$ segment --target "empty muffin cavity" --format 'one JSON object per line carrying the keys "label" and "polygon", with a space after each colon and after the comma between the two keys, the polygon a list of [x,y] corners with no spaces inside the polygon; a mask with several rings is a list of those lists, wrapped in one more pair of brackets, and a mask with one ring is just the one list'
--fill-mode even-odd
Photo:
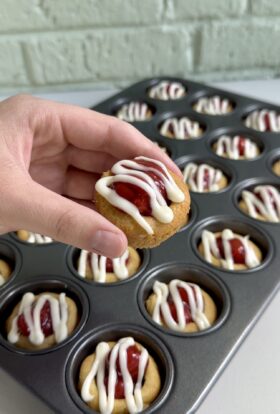
{"label": "empty muffin cavity", "polygon": [[226,115],[230,113],[234,110],[235,104],[228,98],[218,95],[214,95],[212,96],[204,96],[198,99],[193,105],[193,109],[197,112],[203,114],[215,116],[220,115]]}
{"label": "empty muffin cavity", "polygon": [[204,334],[218,328],[223,322],[227,316],[230,306],[230,302],[228,293],[224,285],[212,274],[198,267],[190,265],[186,263],[168,263],[152,271],[140,288],[138,295],[138,300],[140,308],[146,318],[158,328],[167,331],[171,334],[178,335],[188,335],[195,336]]}
{"label": "empty muffin cavity", "polygon": [[[100,361],[105,358],[105,382],[106,380],[106,367],[109,363],[113,370],[118,369],[112,360],[105,357],[115,344],[116,352],[126,352],[123,350],[117,351],[116,346],[122,344],[123,349],[126,345],[126,341],[129,345],[133,343],[141,353],[143,351],[148,353],[148,361],[140,387],[140,393],[138,401],[132,398],[130,404],[139,406],[137,412],[152,412],[159,408],[169,394],[173,380],[174,372],[173,364],[168,351],[162,342],[154,335],[145,331],[141,328],[136,328],[129,325],[121,325],[117,324],[99,330],[86,336],[76,345],[69,358],[66,370],[66,381],[68,390],[72,398],[82,412],[90,413],[95,412],[102,412],[100,409],[100,398],[102,399],[104,392],[107,393],[106,389],[101,391],[98,385],[93,386],[92,383],[96,384],[95,379],[95,375],[91,376],[91,381],[86,385],[84,380],[89,371],[92,370],[93,355],[99,355]],[[116,412],[121,405],[123,413],[136,412],[129,410],[126,397],[122,398],[118,395],[119,398],[114,397],[114,404]],[[130,356],[127,360],[129,375],[132,379],[136,377],[130,366]],[[95,366],[97,371],[103,369],[100,364]],[[119,394],[121,390],[117,382],[118,388],[115,394]],[[117,381],[122,380],[122,376],[118,375]],[[95,393],[95,401],[92,397],[92,393]]]}

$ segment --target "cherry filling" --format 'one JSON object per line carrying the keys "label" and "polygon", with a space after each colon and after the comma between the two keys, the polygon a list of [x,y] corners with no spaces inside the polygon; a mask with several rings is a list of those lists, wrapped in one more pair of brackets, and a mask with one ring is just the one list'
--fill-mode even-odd
{"label": "cherry filling", "polygon": [[266,130],[270,130],[270,120],[269,113],[266,113],[264,116],[264,121],[266,128]]}
{"label": "cherry filling", "polygon": [[[179,287],[178,289],[181,299],[183,303],[184,313],[186,325],[194,321],[193,320],[191,314],[190,306],[189,302],[188,295],[184,288]],[[169,294],[167,301],[171,314],[173,319],[178,323],[178,317],[176,307],[171,295]],[[192,290],[196,301],[196,296],[195,291],[193,287],[191,287]],[[163,319],[163,315],[161,315],[162,317]]]}
{"label": "cherry filling", "polygon": [[[118,195],[124,198],[134,204],[138,209],[141,215],[146,216],[152,216],[152,211],[150,203],[150,196],[141,188],[136,185],[129,183],[119,182],[115,182],[112,187]],[[164,183],[159,175],[153,172],[149,171],[144,172],[152,178],[161,194],[166,201],[169,206],[170,203],[168,199]],[[165,174],[163,170],[159,166],[148,161],[141,160],[137,160],[137,163],[145,166],[152,167],[157,170],[164,174]]]}
{"label": "cherry filling", "polygon": [[[53,331],[51,313],[50,302],[47,300],[41,310],[40,315],[40,322],[41,328],[45,336],[46,337],[47,337],[53,334]],[[29,336],[30,332],[24,316],[23,314],[20,314],[17,321],[18,331],[19,329],[20,334],[26,337]],[[35,303],[33,303],[31,311],[32,319],[33,317]]]}
{"label": "cherry filling", "polygon": [[[113,271],[113,260],[109,258],[106,258],[106,273],[113,273],[114,269]],[[91,267],[91,255],[88,255],[87,260],[89,266]],[[127,265],[129,261],[129,256],[126,260],[125,264]]]}
{"label": "cherry filling", "polygon": [[239,137],[238,144],[238,148],[239,154],[240,156],[244,156],[245,150],[245,139],[243,137]]}
{"label": "cherry filling", "polygon": [[[245,264],[245,249],[243,244],[239,239],[235,238],[229,240],[230,245],[234,263],[239,264]],[[221,238],[220,236],[216,238],[217,245],[222,259],[225,259],[224,246],[223,247],[222,236]]]}
{"label": "cherry filling", "polygon": [[[272,204],[274,209],[277,210],[277,204],[273,194],[269,189],[268,192],[268,193],[270,201]],[[255,192],[256,197],[263,203],[264,203],[264,199],[263,199],[261,194]],[[260,215],[261,213],[258,207],[256,207],[256,210]]]}
{"label": "cherry filling", "polygon": [[[203,181],[203,190],[208,190],[210,186],[210,179],[209,170],[207,169],[204,170]],[[198,172],[199,171],[197,171],[194,176],[194,180],[196,181],[197,184]]]}
{"label": "cherry filling", "polygon": [[[136,345],[134,345],[127,348],[127,364],[128,370],[130,374],[134,384],[136,384],[138,377],[139,363],[141,352]],[[123,399],[125,396],[124,387],[124,383],[121,371],[119,360],[119,355],[116,361],[116,365],[117,379],[115,387],[115,399]],[[105,377],[104,382],[108,392],[109,360],[110,362],[111,350],[107,357],[105,363]],[[147,363],[145,370],[147,369]]]}

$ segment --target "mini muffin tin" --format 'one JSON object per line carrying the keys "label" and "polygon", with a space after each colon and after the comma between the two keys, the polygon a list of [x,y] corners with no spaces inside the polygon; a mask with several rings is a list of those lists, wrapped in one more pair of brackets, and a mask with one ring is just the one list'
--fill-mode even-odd
{"label": "mini muffin tin", "polygon": [[[20,241],[13,233],[0,237],[0,256],[5,257],[14,268],[11,278],[0,290],[0,365],[58,413],[94,413],[81,399],[77,390],[77,378],[81,363],[86,356],[94,352],[96,344],[101,341],[114,340],[124,336],[132,336],[146,347],[158,364],[162,380],[161,394],[144,413],[183,414],[194,412],[240,344],[270,301],[280,285],[280,225],[256,220],[245,215],[238,207],[239,194],[243,188],[249,188],[256,183],[272,184],[279,188],[280,179],[272,171],[272,164],[279,157],[280,133],[263,133],[247,128],[244,124],[245,115],[258,108],[280,109],[273,105],[220,90],[208,86],[177,78],[164,78],[181,82],[186,87],[187,93],[182,99],[165,101],[148,98],[147,90],[163,78],[142,81],[134,85],[93,108],[104,113],[114,115],[121,105],[130,101],[146,102],[153,110],[153,117],[149,120],[132,124],[152,140],[167,148],[172,158],[181,168],[189,161],[207,162],[222,169],[230,181],[228,187],[217,193],[191,193],[192,203],[189,223],[173,237],[157,248],[141,252],[143,263],[138,273],[130,279],[112,284],[100,284],[82,279],[76,272],[77,249],[56,242],[43,245],[30,244]],[[5,328],[6,319],[25,291],[37,293],[44,291],[65,292],[77,302],[80,318],[79,323],[74,332],[67,340],[50,349],[37,352],[22,350],[7,342]],[[207,330],[189,334],[170,331],[155,324],[147,313],[144,302],[151,292],[154,280],[168,282],[174,278],[197,283],[214,298],[218,311],[218,318],[215,324]],[[201,257],[197,249],[203,229],[219,231],[227,227],[240,234],[250,234],[251,238],[262,250],[264,259],[258,267],[245,271],[234,272],[212,266]],[[258,144],[262,151],[255,160],[230,160],[215,155],[211,146],[221,134],[248,136]],[[169,117],[185,115],[200,122],[205,133],[199,138],[186,140],[169,139],[160,135],[159,128],[163,120]],[[219,116],[198,114],[193,109],[193,105],[200,96],[220,95],[229,99],[235,107],[231,113]]]}

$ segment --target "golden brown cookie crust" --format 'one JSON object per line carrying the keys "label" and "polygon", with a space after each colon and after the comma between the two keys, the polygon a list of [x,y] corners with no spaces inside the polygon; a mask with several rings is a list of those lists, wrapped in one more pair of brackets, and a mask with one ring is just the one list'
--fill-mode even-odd
{"label": "golden brown cookie crust", "polygon": [[[218,155],[217,152],[217,143],[216,141],[213,145],[213,151],[214,151],[216,155]],[[258,146],[257,145],[256,156],[253,158],[251,158],[249,159],[253,159],[259,156],[260,152],[260,150]],[[224,155],[219,155],[219,156],[224,158],[236,160],[230,157],[226,154],[222,154]],[[250,158],[246,158],[243,154],[243,156],[240,155],[238,159],[239,160],[246,160]]]}
{"label": "golden brown cookie crust", "polygon": [[[149,354],[149,360],[147,368],[145,374],[144,379],[144,383],[141,389],[142,399],[143,399],[144,409],[148,407],[156,398],[160,392],[161,384],[160,374],[159,373],[158,368],[153,358]],[[95,359],[95,353],[94,353],[86,357],[81,366],[79,376],[79,390],[81,390],[84,382],[87,376],[90,371]],[[94,398],[86,403],[89,407],[99,412],[99,393],[96,384],[95,380],[92,380],[90,387],[90,392]],[[112,414],[129,414],[129,413],[125,399],[115,399]],[[110,349],[112,349],[116,342],[108,342]],[[139,350],[142,350],[142,346],[139,343],[135,342],[135,344]]]}
{"label": "golden brown cookie crust", "polygon": [[1,259],[0,260],[0,274],[3,278],[6,283],[11,276],[12,270],[10,266],[5,260]]}
{"label": "golden brown cookie crust", "polygon": [[[128,278],[135,274],[138,270],[141,264],[141,259],[139,254],[136,250],[129,246],[128,245],[129,255],[129,259],[127,264],[128,274]],[[112,272],[107,272],[106,274],[106,278],[105,283],[112,283],[117,282],[121,280]],[[86,279],[92,281],[94,281],[93,273],[91,268],[87,262],[86,267]]]}
{"label": "golden brown cookie crust", "polygon": [[18,230],[16,233],[18,238],[23,241],[27,241],[29,237],[29,232],[25,230]]}
{"label": "golden brown cookie crust", "polygon": [[[50,348],[57,344],[54,333],[44,339],[43,343],[39,345],[32,344],[29,340],[29,338],[22,335],[20,335],[18,341],[14,345],[20,348],[31,350],[41,350],[45,349]],[[74,301],[66,296],[66,300],[68,307],[68,316],[67,325],[68,337],[73,331],[78,323],[78,312],[77,307]],[[12,324],[13,319],[17,316],[20,305],[20,301],[15,307],[6,322],[6,328],[7,334],[11,330]],[[59,300],[59,294],[54,293],[50,292],[45,292],[34,296],[37,301],[43,295],[47,294]]]}
{"label": "golden brown cookie crust", "polygon": [[[260,249],[255,243],[250,240],[248,241],[250,246],[254,251],[256,255],[260,262],[261,263],[263,257],[262,253]],[[223,268],[222,263],[222,261],[211,254],[211,257],[212,261],[210,264],[217,267]],[[244,270],[248,270],[249,268],[245,265],[247,264],[234,264],[234,270],[239,271]],[[199,252],[204,259],[204,248],[202,243],[201,241],[198,247]],[[214,233],[217,237],[221,236],[222,232],[218,232]],[[232,234],[236,235],[236,232]]]}
{"label": "golden brown cookie crust", "polygon": [[279,160],[275,162],[272,167],[274,173],[278,176],[280,176],[280,160]]}
{"label": "golden brown cookie crust", "polygon": [[[187,185],[186,185],[182,179],[172,172],[169,171],[178,187],[182,190],[185,196],[185,200],[181,203],[171,203],[169,207],[171,208],[174,214],[174,218],[172,222],[167,224],[161,223],[152,217],[146,217],[145,219],[154,230],[154,234],[150,235],[130,216],[112,205],[98,193],[95,191],[95,197],[97,210],[106,218],[123,231],[126,235],[128,240],[128,244],[134,248],[151,248],[157,246],[177,232],[179,229],[187,223],[190,206],[190,197]],[[111,172],[107,172],[102,175],[105,176],[110,176]]]}
{"label": "golden brown cookie crust", "polygon": [[[210,325],[214,325],[213,324],[217,318],[217,308],[214,301],[213,300],[208,293],[201,289],[204,302],[204,313],[209,322]],[[151,317],[152,317],[153,313],[156,303],[157,297],[155,293],[152,293],[145,302],[147,310]],[[195,322],[190,322],[192,323],[188,323],[182,331],[183,332],[187,333],[191,333],[199,331],[199,329]],[[163,318],[161,318],[162,325],[160,326],[163,326],[168,329],[171,330],[165,323]]]}

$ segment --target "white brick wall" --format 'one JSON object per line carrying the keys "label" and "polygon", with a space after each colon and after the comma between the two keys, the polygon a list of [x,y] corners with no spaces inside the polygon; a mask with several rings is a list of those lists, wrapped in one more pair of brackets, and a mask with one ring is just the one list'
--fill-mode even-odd
{"label": "white brick wall", "polygon": [[88,87],[95,85],[105,85],[127,84],[142,78],[160,75],[175,75],[208,80],[213,79],[228,79],[275,76],[279,75],[280,52],[280,2],[275,0],[128,0],[1,0],[0,23],[0,90],[23,90]]}

